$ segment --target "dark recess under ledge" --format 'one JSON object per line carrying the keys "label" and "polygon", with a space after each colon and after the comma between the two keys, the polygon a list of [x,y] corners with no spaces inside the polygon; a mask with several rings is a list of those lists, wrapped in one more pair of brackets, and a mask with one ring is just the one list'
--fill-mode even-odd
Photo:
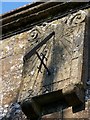
{"label": "dark recess under ledge", "polygon": [[[47,93],[36,96],[34,96],[30,98],[26,99],[21,102],[21,106],[22,110],[25,114],[28,117],[26,118],[31,118],[29,119],[33,120],[37,119],[43,115],[45,115],[51,113],[60,111],[59,107],[60,108],[62,107],[63,109],[68,107],[71,106],[75,108],[76,106],[84,104],[84,93],[83,89],[76,87],[78,86],[73,85],[72,84],[70,89],[70,86],[64,89],[60,90]],[[78,94],[81,94],[81,96],[78,96]]]}

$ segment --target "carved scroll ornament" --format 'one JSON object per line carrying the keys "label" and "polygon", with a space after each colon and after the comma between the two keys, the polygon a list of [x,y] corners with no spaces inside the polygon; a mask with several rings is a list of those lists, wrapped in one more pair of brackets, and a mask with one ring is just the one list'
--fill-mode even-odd
{"label": "carved scroll ornament", "polygon": [[71,15],[67,21],[67,25],[70,26],[76,26],[76,25],[81,23],[85,20],[86,16],[86,12],[81,10],[80,11]]}

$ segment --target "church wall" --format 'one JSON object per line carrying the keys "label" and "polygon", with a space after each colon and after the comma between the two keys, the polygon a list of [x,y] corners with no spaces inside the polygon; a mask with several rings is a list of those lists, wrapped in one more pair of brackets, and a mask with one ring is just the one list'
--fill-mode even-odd
{"label": "church wall", "polygon": [[[69,68],[70,64],[66,63],[65,64],[67,69],[66,72],[64,66],[61,70],[64,72],[60,73],[60,71],[57,75],[56,79],[58,82],[57,78],[61,77],[61,73],[64,77],[61,78],[61,80],[66,78],[67,80],[70,76],[69,75],[73,76],[69,80],[62,82],[62,84],[58,87],[55,88],[66,88],[68,83],[68,85],[72,83],[75,84],[79,83],[84,86],[83,88],[87,89],[86,83],[86,79],[84,82],[79,79],[77,79],[77,77],[81,78],[82,76],[82,62],[84,51],[83,53],[85,37],[85,30],[90,31],[85,28],[86,26],[86,16],[88,15],[89,9],[87,10],[83,10],[78,12],[77,14],[69,15],[60,19],[55,20],[51,22],[45,23],[45,22],[40,25],[37,25],[29,30],[5,39],[1,41],[0,42],[0,54],[1,52],[0,61],[0,89],[1,87],[0,94],[0,113],[2,109],[3,111],[3,117],[7,112],[8,108],[10,104],[21,101],[28,97],[29,93],[29,91],[31,88],[35,91],[35,85],[33,89],[32,87],[36,78],[36,72],[34,77],[33,74],[38,70],[37,67],[40,63],[41,62],[36,59],[37,62],[35,68],[36,71],[31,70],[29,64],[29,62],[31,66],[33,63],[27,60],[27,64],[24,64],[24,60],[23,59],[24,57],[33,46],[37,45],[37,41],[34,41],[36,37],[38,41],[45,37],[48,33],[53,31],[53,29],[56,33],[56,38],[58,38],[57,41],[61,38],[63,40],[65,39],[70,40],[69,43],[63,43],[68,46],[69,51],[75,50],[77,51],[72,51],[76,53],[72,55],[73,59],[75,56],[75,61],[73,60],[72,66],[76,68],[71,71],[69,70],[73,68]],[[60,118],[89,118],[90,105],[89,98],[90,100],[89,90],[86,90],[85,95],[86,102],[85,103],[85,110],[84,110],[74,113],[73,112],[71,107],[64,109],[63,109],[56,113],[43,116],[43,119],[50,118],[58,118],[60,115]],[[81,45],[80,51],[76,50],[76,48],[78,47],[74,46],[70,46],[70,42],[74,41],[74,38],[81,41],[76,41],[76,45],[80,46]],[[39,81],[46,77],[40,73],[38,74],[40,74],[37,79]],[[77,64],[77,60],[78,61],[80,65],[78,70],[76,70],[78,66],[78,65],[75,67],[74,64]],[[79,12],[82,14],[81,18],[79,21],[78,16]],[[53,57],[49,57],[49,61],[47,64],[48,67],[52,58]],[[85,71],[85,80],[86,78],[90,79],[87,76]],[[65,54],[68,54],[67,51],[66,49]],[[64,58],[68,61],[68,57]],[[39,52],[40,53],[42,52],[42,48]],[[87,58],[89,53],[86,53]],[[51,45],[51,42],[47,43]],[[77,59],[78,55],[80,59]],[[44,68],[42,68],[42,71],[44,71]],[[87,68],[87,74],[89,70]],[[80,74],[78,74],[78,73],[80,69]],[[47,55],[48,56],[50,51],[49,51]],[[75,81],[71,80],[73,79],[77,81]],[[81,35],[82,36],[77,36],[77,35]],[[59,49],[58,47],[57,50]],[[32,77],[32,82],[31,80]]]}

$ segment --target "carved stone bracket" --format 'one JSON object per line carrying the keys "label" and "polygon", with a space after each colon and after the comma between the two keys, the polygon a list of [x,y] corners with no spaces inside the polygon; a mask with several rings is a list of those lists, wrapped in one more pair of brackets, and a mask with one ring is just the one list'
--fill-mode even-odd
{"label": "carved stone bracket", "polygon": [[76,105],[80,104],[82,102],[83,104],[84,100],[84,90],[82,86],[82,84],[78,84],[74,85],[75,84],[71,84],[69,85],[65,88],[62,90],[63,94],[65,97],[65,98],[69,105],[75,106]]}
{"label": "carved stone bracket", "polygon": [[[21,105],[23,111],[29,119],[30,117],[31,119],[32,120],[37,119],[42,116],[42,112],[42,111],[47,111],[46,112],[43,113],[43,115],[48,114],[48,111],[46,109],[45,105],[46,106],[50,107],[49,108],[49,113],[50,111],[50,109],[52,109],[51,105],[54,104],[55,106],[59,105],[57,106],[61,105],[59,106],[63,105],[64,107],[71,106],[76,106],[83,103],[84,101],[84,93],[83,89],[82,84],[78,84],[74,85],[75,84],[71,84],[69,85],[65,88],[60,90],[48,93],[46,93],[46,94],[33,97],[31,99],[27,99],[22,102]],[[55,111],[54,109],[54,112],[57,112],[57,110]],[[34,114],[31,114],[32,113]]]}

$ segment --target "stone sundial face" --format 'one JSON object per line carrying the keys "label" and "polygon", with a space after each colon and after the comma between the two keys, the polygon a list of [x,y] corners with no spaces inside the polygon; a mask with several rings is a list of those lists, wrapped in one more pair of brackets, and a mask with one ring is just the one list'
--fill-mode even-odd
{"label": "stone sundial face", "polygon": [[[55,20],[51,22],[47,23],[46,22],[39,26],[36,26],[29,31],[28,36],[28,41],[27,50],[24,59],[23,71],[23,75],[22,88],[21,87],[22,94],[20,94],[20,99],[28,97],[28,96],[31,97],[39,95],[44,94],[64,88],[70,84],[76,84],[81,82],[82,69],[83,55],[83,49],[84,35],[85,23],[84,21],[86,16],[86,12],[82,11],[80,11],[78,12],[67,16],[61,19]],[[28,53],[36,48],[40,43],[41,45],[38,47],[37,48],[31,56],[30,57]],[[41,44],[45,39],[47,39],[47,36],[49,36],[48,40],[43,44]],[[49,35],[52,34],[51,36]],[[25,58],[26,56],[26,60]],[[50,75],[49,73],[50,71]]]}

